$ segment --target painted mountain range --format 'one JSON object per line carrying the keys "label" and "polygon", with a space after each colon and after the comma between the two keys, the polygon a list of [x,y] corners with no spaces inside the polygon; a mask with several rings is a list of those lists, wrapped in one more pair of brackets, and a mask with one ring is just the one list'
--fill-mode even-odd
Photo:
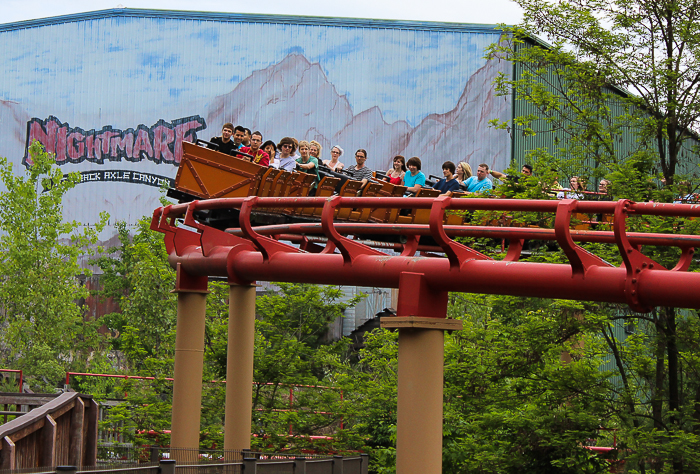
{"label": "painted mountain range", "polygon": [[290,54],[281,61],[264,69],[256,71],[240,83],[229,93],[215,97],[209,104],[206,119],[211,134],[218,134],[218,127],[228,121],[262,131],[265,139],[278,140],[284,136],[319,141],[324,148],[323,159],[330,159],[329,147],[338,144],[348,152],[343,161],[353,164],[352,152],[359,147],[368,150],[369,166],[378,169],[388,169],[394,155],[417,156],[423,160],[423,169],[438,175],[442,161],[468,161],[474,167],[483,162],[496,169],[504,169],[510,161],[510,142],[507,132],[489,127],[488,121],[495,118],[506,120],[511,115],[508,98],[495,96],[492,83],[498,72],[506,69],[507,63],[496,59],[488,61],[470,77],[454,109],[447,112],[430,114],[414,127],[403,121],[387,123],[378,107],[373,107],[355,114],[345,96],[340,94],[329,81],[318,63],[311,63],[301,54]]}

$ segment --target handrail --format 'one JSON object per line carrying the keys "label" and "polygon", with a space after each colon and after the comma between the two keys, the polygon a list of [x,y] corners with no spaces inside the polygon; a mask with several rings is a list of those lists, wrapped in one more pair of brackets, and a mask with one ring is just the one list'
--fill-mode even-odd
{"label": "handrail", "polygon": [[46,416],[54,413],[65,407],[79,397],[82,398],[92,399],[92,395],[85,395],[75,392],[64,392],[53,400],[30,411],[23,415],[0,426],[0,439],[11,435],[36,422],[43,422]]}

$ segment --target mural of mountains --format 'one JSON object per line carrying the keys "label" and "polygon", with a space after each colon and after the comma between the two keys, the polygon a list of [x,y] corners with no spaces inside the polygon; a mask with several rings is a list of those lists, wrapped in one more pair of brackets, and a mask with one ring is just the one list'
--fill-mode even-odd
{"label": "mural of mountains", "polygon": [[508,67],[504,61],[490,60],[470,77],[454,109],[442,114],[430,114],[414,128],[404,121],[388,123],[384,120],[381,110],[376,106],[354,114],[346,97],[338,93],[317,63],[311,63],[301,54],[290,54],[278,63],[254,72],[228,93],[214,98],[209,105],[206,118],[210,134],[216,135],[220,126],[229,121],[262,131],[265,139],[278,140],[284,136],[319,141],[324,148],[322,157],[328,160],[330,146],[337,144],[346,149],[346,155],[340,160],[353,165],[352,153],[358,148],[367,148],[370,168],[389,169],[394,155],[419,156],[423,162],[423,169],[430,173],[440,174],[440,166],[445,160],[469,162],[474,170],[482,161],[495,169],[504,169],[510,161],[510,140],[507,132],[490,128],[488,123],[492,118],[509,119],[510,107],[507,98],[494,96],[492,82],[498,72]]}

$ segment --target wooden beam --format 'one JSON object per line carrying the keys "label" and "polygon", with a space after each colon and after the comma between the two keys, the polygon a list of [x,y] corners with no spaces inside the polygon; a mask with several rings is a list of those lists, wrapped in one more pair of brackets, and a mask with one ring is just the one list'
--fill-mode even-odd
{"label": "wooden beam", "polygon": [[87,404],[84,423],[84,448],[82,466],[96,466],[98,437],[99,404],[93,399],[86,399]]}
{"label": "wooden beam", "polygon": [[58,419],[61,416],[73,409],[75,405],[75,400],[79,400],[78,396],[74,400],[58,408],[51,411],[50,413],[54,419]]}
{"label": "wooden beam", "polygon": [[38,467],[52,467],[56,465],[55,458],[56,445],[57,425],[55,421],[50,415],[46,415],[45,420],[44,427],[41,434],[40,454],[40,458],[38,461]]}
{"label": "wooden beam", "polygon": [[59,395],[49,394],[22,394],[16,393],[0,392],[0,404],[26,405],[37,406],[47,403],[55,399]]}
{"label": "wooden beam", "polygon": [[76,398],[75,401],[74,407],[71,414],[71,419],[69,435],[69,443],[70,448],[69,455],[69,464],[81,468],[83,458],[82,454],[83,450],[83,427],[85,412],[85,405],[81,398]]}
{"label": "wooden beam", "polygon": [[5,436],[2,440],[2,449],[0,452],[0,469],[16,469],[15,444],[9,437]]}
{"label": "wooden beam", "polygon": [[[45,422],[45,418],[41,417],[43,418],[36,420],[32,423],[25,426],[21,429],[12,433],[8,436],[5,436],[15,442],[44,427]],[[15,418],[17,419],[11,421],[21,420],[20,418]]]}

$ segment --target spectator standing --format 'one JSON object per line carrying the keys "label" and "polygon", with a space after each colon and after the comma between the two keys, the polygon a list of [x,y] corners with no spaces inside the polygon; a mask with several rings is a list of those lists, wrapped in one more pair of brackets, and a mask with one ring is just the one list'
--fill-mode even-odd
{"label": "spectator standing", "polygon": [[467,192],[474,193],[480,193],[489,190],[493,188],[491,181],[486,177],[489,173],[489,169],[488,165],[484,164],[480,164],[478,168],[476,176],[472,176],[465,181],[464,183],[467,189]]}
{"label": "spectator standing", "polygon": [[278,145],[279,153],[279,168],[289,172],[293,172],[296,164],[294,154],[296,150],[296,146],[294,140],[290,137],[285,137],[280,140]]}
{"label": "spectator standing", "polygon": [[309,174],[315,175],[315,181],[313,187],[314,188],[318,185],[319,181],[318,164],[317,158],[310,155],[310,148],[311,146],[309,142],[304,140],[299,143],[300,158],[296,159],[297,166],[300,170]]}
{"label": "spectator standing", "polygon": [[450,161],[446,161],[442,166],[444,178],[440,179],[432,188],[439,190],[443,194],[453,191],[457,191],[460,189],[460,185],[454,175],[455,171],[455,165]]}
{"label": "spectator standing", "polygon": [[[210,142],[218,146],[217,150],[222,153],[228,154],[230,155],[234,149],[234,143],[231,139],[233,132],[234,128],[231,123],[227,123],[222,126],[221,136],[216,136],[211,138]],[[214,149],[214,147],[208,145],[208,148]]]}
{"label": "spectator standing", "polygon": [[241,152],[249,154],[253,156],[252,162],[258,164],[262,166],[269,166],[270,162],[270,157],[265,151],[260,148],[262,143],[262,136],[261,132],[257,131],[251,135],[250,146],[241,148]]}
{"label": "spectator standing", "polygon": [[344,151],[340,146],[336,145],[330,150],[331,156],[331,160],[323,160],[323,164],[329,167],[333,171],[339,171],[343,169],[345,165],[338,160],[342,155]]}
{"label": "spectator standing", "polygon": [[393,167],[386,172],[386,180],[395,185],[401,185],[404,176],[406,172],[405,158],[400,155],[396,155],[393,160]]}
{"label": "spectator standing", "polygon": [[421,188],[425,186],[426,177],[421,171],[421,160],[417,157],[411,157],[406,164],[409,172],[405,173],[403,180],[403,185],[407,187],[406,192],[416,194]]}
{"label": "spectator standing", "polygon": [[367,157],[367,152],[363,149],[358,149],[355,154],[356,162],[358,164],[349,167],[348,170],[353,180],[362,181],[362,187],[364,188],[368,181],[373,178],[373,171],[365,165]]}

